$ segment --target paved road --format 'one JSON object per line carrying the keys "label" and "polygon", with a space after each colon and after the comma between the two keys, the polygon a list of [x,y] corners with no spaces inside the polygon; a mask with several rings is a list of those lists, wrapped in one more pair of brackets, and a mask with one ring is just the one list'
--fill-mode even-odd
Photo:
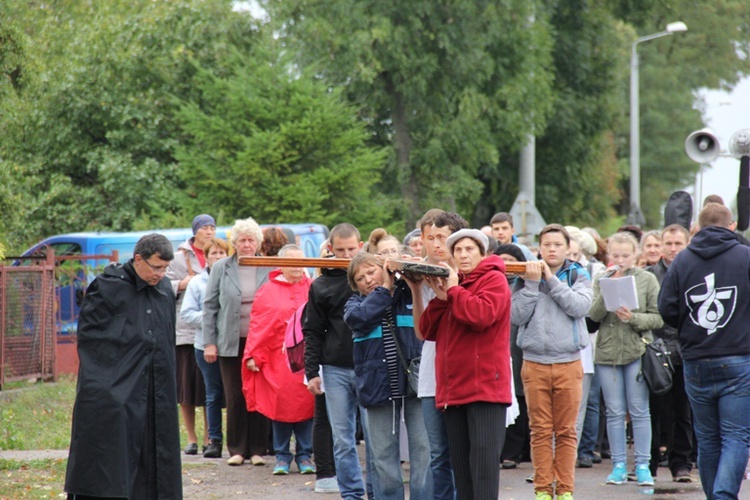
{"label": "paved road", "polygon": [[[248,465],[233,467],[226,465],[226,460],[183,456],[183,479],[185,499],[229,498],[291,500],[339,498],[333,495],[315,494],[313,490],[315,477],[299,475],[292,465],[293,472],[288,476],[275,476],[271,474],[273,458],[268,456],[269,465],[260,467]],[[602,465],[596,465],[591,469],[577,469],[575,499],[580,500],[592,500],[606,498],[614,500],[659,499],[697,500],[705,498],[698,482],[697,472],[693,472],[694,482],[687,484],[672,483],[668,469],[661,469],[654,488],[640,487],[633,482],[619,486],[605,485],[605,479],[610,470],[611,462],[606,459]],[[526,483],[525,479],[532,471],[531,463],[524,463],[514,470],[502,470],[501,475],[501,485],[500,500],[517,500],[534,498],[533,485]],[[67,451],[22,452],[0,451],[0,458],[20,460],[28,460],[36,458],[67,458]],[[739,498],[750,499],[750,485],[746,484]],[[365,448],[360,445],[360,457]]]}

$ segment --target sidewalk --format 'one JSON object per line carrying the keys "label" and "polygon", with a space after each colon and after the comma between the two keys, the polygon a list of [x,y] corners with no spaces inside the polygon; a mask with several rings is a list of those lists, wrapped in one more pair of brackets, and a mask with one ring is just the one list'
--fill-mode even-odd
{"label": "sidewalk", "polygon": [[[205,459],[201,455],[191,456],[182,455],[184,497],[189,499],[228,498],[294,500],[339,498],[333,495],[314,494],[315,475],[299,475],[295,469],[287,476],[275,476],[271,475],[274,457],[266,457],[267,466],[254,466],[247,464],[237,467],[226,465],[226,451],[223,459]],[[654,487],[641,487],[632,482],[624,485],[614,486],[605,484],[605,479],[611,468],[611,462],[606,460],[590,469],[576,469],[576,486],[575,499],[580,500],[592,500],[602,498],[621,500],[635,500],[644,498],[663,499],[700,500],[704,498],[696,470],[693,470],[693,483],[673,483],[667,468],[661,468]],[[523,463],[515,470],[501,470],[499,500],[518,500],[534,497],[533,485],[524,481],[533,471],[531,463]],[[67,459],[67,450],[40,450],[36,451],[0,451],[0,459],[23,461],[42,459]],[[750,484],[745,484],[739,498],[750,498]],[[359,447],[360,459],[364,462],[364,445]],[[629,460],[632,466],[632,452]],[[408,482],[405,486],[408,493]]]}

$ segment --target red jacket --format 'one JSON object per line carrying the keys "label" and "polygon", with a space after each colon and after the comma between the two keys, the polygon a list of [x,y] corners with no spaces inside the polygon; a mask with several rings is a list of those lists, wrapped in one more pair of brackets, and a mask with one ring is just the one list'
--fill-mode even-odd
{"label": "red jacket", "polygon": [[[279,281],[282,271],[277,269],[269,274],[269,280],[256,293],[251,313],[251,320],[242,363],[242,386],[248,411],[257,411],[273,420],[292,423],[307,420],[313,417],[314,409],[314,397],[303,382],[304,373],[292,373],[287,365],[286,354],[282,350],[287,322],[301,305],[307,301],[311,281],[306,277],[301,281],[293,284],[285,281]],[[246,361],[252,357],[260,371],[252,372],[246,368]]]}
{"label": "red jacket", "polygon": [[510,359],[510,305],[511,293],[506,279],[504,262],[498,256],[490,255],[481,261],[472,273],[460,276],[459,285],[449,288],[446,301],[435,298],[431,301],[420,319],[420,330],[426,340],[436,341],[436,407],[441,408],[475,402],[512,403]]}

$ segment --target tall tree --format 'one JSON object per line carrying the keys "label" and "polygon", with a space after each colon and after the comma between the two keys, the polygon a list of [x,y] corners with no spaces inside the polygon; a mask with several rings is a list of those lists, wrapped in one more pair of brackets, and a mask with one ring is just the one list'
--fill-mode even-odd
{"label": "tall tree", "polygon": [[543,128],[550,111],[549,37],[545,17],[534,12],[534,3],[520,0],[440,2],[425,0],[395,3],[372,0],[261,1],[270,14],[271,24],[283,35],[303,66],[312,65],[330,83],[343,87],[349,99],[363,106],[362,117],[369,123],[377,143],[392,146],[392,160],[384,175],[383,190],[401,195],[407,227],[411,227],[423,208],[438,205],[470,214],[483,189],[476,176],[480,168],[497,167],[503,146],[520,143],[530,130]]}
{"label": "tall tree", "polygon": [[195,80],[195,98],[184,102],[176,118],[185,136],[176,153],[186,199],[180,204],[197,212],[203,207],[221,207],[226,213],[241,216],[254,215],[258,220],[295,222],[314,221],[332,226],[345,220],[366,228],[390,218],[388,201],[372,189],[378,184],[386,153],[366,145],[368,135],[354,108],[342,101],[340,90],[329,91],[327,85],[308,71],[299,72],[279,58],[257,46],[249,54],[235,53],[227,59],[228,74],[221,77],[203,68]]}
{"label": "tall tree", "polygon": [[10,233],[22,244],[59,231],[104,228],[118,230],[129,230],[142,215],[158,221],[160,215],[178,210],[178,183],[173,152],[180,136],[172,117],[175,110],[174,96],[189,97],[192,93],[193,59],[212,66],[219,72],[228,46],[244,51],[252,44],[257,32],[248,16],[232,11],[230,0],[207,3],[199,1],[166,2],[132,1],[30,3],[18,0],[10,0],[3,5],[4,15],[9,15],[28,37],[27,54],[34,72],[32,83],[17,93],[16,99],[0,101],[0,159],[11,167],[13,189],[25,198]]}
{"label": "tall tree", "polygon": [[[565,2],[545,2],[552,34],[553,110],[546,127],[536,130],[536,206],[548,222],[561,222],[585,225],[595,225],[614,215],[612,201],[619,198],[617,180],[620,176],[613,138],[623,100],[623,74],[627,65],[625,45],[630,32],[622,23],[617,22],[608,10],[595,3],[584,0],[573,0]],[[485,186],[484,204],[475,212],[478,223],[486,224],[493,212],[509,210],[518,190],[518,143],[503,156],[509,175],[500,177],[492,168],[482,173]]]}
{"label": "tall tree", "polygon": [[[686,0],[662,0],[638,4],[623,0],[612,0],[612,11],[623,20],[633,24],[637,32],[632,39],[664,30],[667,23],[680,20],[687,24],[689,31],[639,45],[640,71],[641,203],[648,227],[657,227],[661,222],[661,208],[671,192],[692,184],[699,166],[687,157],[684,151],[684,141],[689,133],[703,126],[702,104],[696,96],[701,88],[729,89],[744,75],[750,74],[750,13],[744,0],[718,0],[711,2],[693,2]],[[618,157],[625,159],[629,158],[628,117],[623,107],[623,117],[618,133]],[[628,178],[623,176],[622,193],[627,193],[625,186]],[[623,203],[621,210],[627,213],[627,203]]]}

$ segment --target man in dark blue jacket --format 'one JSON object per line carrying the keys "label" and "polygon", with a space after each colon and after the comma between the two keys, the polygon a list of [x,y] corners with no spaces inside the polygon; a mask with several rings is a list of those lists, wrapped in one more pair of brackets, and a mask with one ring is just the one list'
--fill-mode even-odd
{"label": "man in dark blue jacket", "polygon": [[750,322],[750,249],[740,244],[732,229],[732,214],[725,206],[709,202],[699,214],[700,230],[686,250],[679,253],[668,269],[659,296],[659,310],[665,322],[676,328],[683,359],[685,387],[693,411],[695,431],[698,442],[698,467],[704,493],[708,499],[737,499],[747,463],[750,440],[750,330],[747,326]]}

